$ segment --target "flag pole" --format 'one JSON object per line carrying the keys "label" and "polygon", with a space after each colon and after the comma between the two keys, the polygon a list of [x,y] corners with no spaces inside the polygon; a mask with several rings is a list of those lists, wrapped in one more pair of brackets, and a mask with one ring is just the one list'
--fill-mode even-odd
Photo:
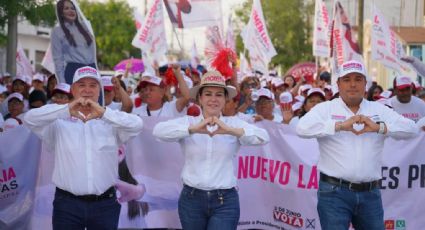
{"label": "flag pole", "polygon": [[180,49],[183,50],[182,46],[177,33],[174,25],[172,25],[172,29],[174,33],[178,43]]}

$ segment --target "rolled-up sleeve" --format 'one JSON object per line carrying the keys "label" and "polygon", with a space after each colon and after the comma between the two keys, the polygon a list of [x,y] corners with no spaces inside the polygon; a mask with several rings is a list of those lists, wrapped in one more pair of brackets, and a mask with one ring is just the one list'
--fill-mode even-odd
{"label": "rolled-up sleeve", "polygon": [[190,124],[187,117],[183,117],[166,121],[157,123],[154,128],[153,131],[153,135],[163,141],[171,142],[175,142],[187,137],[190,136],[189,129],[188,131],[189,127]]}
{"label": "rolled-up sleeve", "polygon": [[119,111],[115,111],[107,107],[103,115],[102,119],[113,127],[117,131],[119,140],[121,144],[126,142],[132,137],[136,136],[142,131],[143,125],[143,121],[139,116]]}
{"label": "rolled-up sleeve", "polygon": [[314,138],[327,136],[335,134],[335,121],[328,116],[327,116],[329,109],[324,102],[321,104],[317,105],[313,108],[300,119],[296,127],[296,132],[300,137],[307,138]]}

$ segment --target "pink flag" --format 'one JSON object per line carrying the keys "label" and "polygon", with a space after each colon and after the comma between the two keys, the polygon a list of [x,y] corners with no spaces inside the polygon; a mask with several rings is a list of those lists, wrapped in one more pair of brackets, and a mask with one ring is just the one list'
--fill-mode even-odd
{"label": "pink flag", "polygon": [[28,78],[31,79],[34,72],[30,62],[25,53],[23,49],[19,44],[18,47],[16,55],[16,76],[23,76]]}
{"label": "pink flag", "polygon": [[397,37],[394,31],[390,27],[385,20],[383,16],[375,6],[373,6],[372,25],[372,31],[371,35],[372,39],[372,58],[380,62],[387,67],[396,70],[400,74],[412,73],[413,71],[408,64],[402,61],[401,58],[405,56],[402,43]]}
{"label": "pink flag", "polygon": [[188,28],[218,25],[220,21],[221,17],[220,0],[164,0],[164,4],[170,19],[173,25],[179,28]]}
{"label": "pink flag", "polygon": [[329,23],[329,15],[325,5],[322,0],[316,0],[315,7],[315,14],[313,36],[313,56],[328,57],[330,56],[329,38],[330,36]]}
{"label": "pink flag", "polygon": [[359,61],[363,63],[363,58],[360,52],[360,49],[356,40],[355,40],[353,32],[350,24],[349,19],[339,1],[336,1],[335,4],[334,19],[333,20],[331,42],[331,53],[333,60],[333,72],[335,76],[339,73],[339,67],[345,62],[351,60],[355,60]]}

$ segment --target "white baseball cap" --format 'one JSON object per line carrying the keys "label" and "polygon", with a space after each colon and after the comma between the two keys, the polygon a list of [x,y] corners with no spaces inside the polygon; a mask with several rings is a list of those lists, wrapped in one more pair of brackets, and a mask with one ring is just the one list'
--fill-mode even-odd
{"label": "white baseball cap", "polygon": [[257,90],[257,93],[259,98],[262,97],[266,97],[266,98],[274,100],[274,95],[269,89],[265,88],[259,88],[261,89]]}
{"label": "white baseball cap", "polygon": [[64,93],[69,94],[72,92],[70,90],[71,86],[69,84],[65,83],[60,83],[56,85],[54,89],[54,91],[60,91]]}
{"label": "white baseball cap", "polygon": [[273,87],[277,88],[278,87],[283,86],[281,85],[287,84],[280,78],[273,78],[271,82],[272,82]]}
{"label": "white baseball cap", "polygon": [[140,81],[139,86],[140,87],[144,87],[148,84],[152,84],[158,86],[163,86],[165,85],[162,80],[162,78],[155,76],[155,75],[148,72],[144,72]]}
{"label": "white baseball cap", "polygon": [[413,83],[410,77],[406,76],[399,76],[395,78],[395,81],[394,88],[401,89],[408,88],[406,87],[411,87],[414,85],[412,85]]}
{"label": "white baseball cap", "polygon": [[102,78],[101,76],[102,83],[104,90],[112,91],[113,90],[113,86],[114,86],[112,82],[112,77],[110,76],[103,76]]}
{"label": "white baseball cap", "polygon": [[361,74],[366,78],[367,75],[366,72],[364,64],[358,61],[352,60],[350,61],[344,62],[338,69],[339,71],[338,78],[343,77],[351,73],[357,73]]}
{"label": "white baseball cap", "polygon": [[20,93],[15,92],[15,93],[10,94],[6,99],[7,104],[11,99],[16,98],[22,102],[24,101],[24,98],[22,94]]}
{"label": "white baseball cap", "polygon": [[303,103],[305,101],[305,97],[301,95],[296,95],[298,96],[295,96],[294,100],[295,98],[295,101]]}
{"label": "white baseball cap", "polygon": [[25,83],[29,85],[31,84],[31,78],[29,76],[23,75],[20,75],[16,76],[13,80],[13,82],[17,80],[23,81]]}
{"label": "white baseball cap", "polygon": [[292,111],[296,111],[300,109],[301,109],[301,108],[303,104],[303,102],[297,102],[293,104],[292,107]]}
{"label": "white baseball cap", "polygon": [[35,73],[37,74],[33,75],[32,81],[38,80],[39,81],[43,82],[44,84],[45,80],[45,76],[44,75],[40,73]]}
{"label": "white baseball cap", "polygon": [[120,70],[116,70],[114,73],[114,77],[121,76],[119,75],[124,75],[125,71],[126,70],[118,69]]}
{"label": "white baseball cap", "polygon": [[279,99],[280,103],[289,103],[293,102],[293,97],[291,93],[289,92],[284,92],[280,94]]}
{"label": "white baseball cap", "polygon": [[318,94],[324,97],[325,97],[325,93],[319,88],[313,88],[309,89],[309,90],[307,94],[307,98],[308,97],[313,94]]}
{"label": "white baseball cap", "polygon": [[102,85],[101,78],[99,73],[95,68],[88,66],[84,66],[86,67],[82,67],[76,70],[74,75],[73,78],[73,83],[75,83],[81,79],[84,78],[90,78],[94,79],[98,82],[101,87]]}
{"label": "white baseball cap", "polygon": [[299,92],[303,92],[307,90],[311,90],[309,89],[313,88],[312,85],[308,84],[303,84],[305,85],[301,85],[299,89]]}

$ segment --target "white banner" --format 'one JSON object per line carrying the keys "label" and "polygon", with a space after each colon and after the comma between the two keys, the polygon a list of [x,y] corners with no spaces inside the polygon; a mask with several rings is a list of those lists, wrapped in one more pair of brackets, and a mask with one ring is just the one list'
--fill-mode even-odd
{"label": "white banner", "polygon": [[31,64],[22,47],[18,44],[16,56],[16,76],[22,76],[32,79],[33,73],[33,69]]}
{"label": "white banner", "polygon": [[374,5],[372,8],[372,30],[371,37],[372,45],[371,43],[372,51],[371,49],[373,59],[379,61],[387,67],[397,71],[399,74],[412,73],[413,71],[408,64],[402,61],[401,58],[406,56],[404,51],[402,42],[398,38],[396,34],[390,27],[381,13]]}
{"label": "white banner", "polygon": [[175,27],[182,28],[190,28],[199,27],[219,25],[221,19],[221,15],[220,0],[164,0],[164,4],[171,22]]}
{"label": "white banner", "polygon": [[[318,172],[315,165],[319,155],[316,139],[300,139],[289,126],[264,121],[256,124],[268,130],[271,140],[267,145],[258,147],[242,147],[239,152],[235,161],[237,165],[235,173],[239,178],[238,183],[241,211],[239,229],[321,229],[316,209],[317,200],[316,195],[318,184]],[[180,175],[184,160],[179,144],[161,142],[151,135],[153,127],[160,120],[157,118],[145,117],[143,132],[127,144],[127,160],[130,170],[138,182],[145,184],[148,193],[141,199],[149,208],[147,213],[129,221],[127,213],[127,203],[122,206],[119,227],[124,228],[181,228],[177,212],[177,203],[181,187]],[[384,147],[381,189],[385,213],[385,221],[387,229],[404,229],[422,229],[425,223],[422,206],[418,205],[425,202],[425,157],[422,152],[425,147],[425,133],[421,131],[421,135],[414,139],[401,141],[387,139]],[[20,188],[34,182],[35,176],[20,179],[21,169],[30,175],[31,167],[37,166],[37,158],[29,159],[38,154],[30,151],[40,151],[38,142],[28,141],[33,138],[25,129],[18,129],[8,135],[0,135],[0,144],[9,148],[1,148],[2,169],[13,168]],[[45,149],[41,155],[32,223],[32,229],[51,229],[52,204],[54,188],[50,180],[55,157]],[[21,213],[3,212],[3,207],[0,211],[0,220],[20,219]],[[22,197],[14,198],[13,203],[6,203],[0,196],[0,207],[12,206],[18,210]],[[5,177],[11,184],[13,174],[3,172],[0,177],[2,185]],[[6,156],[16,156],[18,152],[27,154],[23,160],[22,155],[13,162]]]}
{"label": "white banner", "polygon": [[141,26],[138,30],[136,36],[133,38],[132,45],[143,50],[145,52],[152,56],[154,60],[159,60],[167,51],[167,47],[164,21],[163,12],[163,6],[161,0],[154,0]]}
{"label": "white banner", "polygon": [[[358,45],[352,30],[349,20],[348,16],[344,10],[340,2],[336,0],[334,11],[334,16],[332,24],[331,47],[331,54],[333,58],[332,67],[333,71],[333,75],[337,76],[339,72],[339,68],[344,62],[352,60],[356,60],[363,63],[363,58],[360,52],[360,49]],[[336,78],[332,78],[332,80],[336,81]]]}
{"label": "white banner", "polygon": [[328,57],[330,56],[329,37],[330,39],[329,20],[329,15],[326,6],[322,0],[316,0],[315,5],[315,13],[313,31],[313,56]]}
{"label": "white banner", "polygon": [[38,138],[28,129],[22,126],[17,127],[0,133],[0,229],[9,230],[24,230],[29,229],[29,223],[31,218],[34,205],[34,194],[37,178],[37,173],[41,144]]}
{"label": "white banner", "polygon": [[195,40],[193,40],[193,44],[191,50],[191,55],[190,64],[192,67],[192,68],[196,69],[199,64],[200,66],[200,60],[197,49],[196,45]]}
{"label": "white banner", "polygon": [[250,54],[252,52],[257,53],[254,55],[260,57],[265,60],[263,62],[267,63],[270,62],[271,58],[275,56],[277,53],[273,45],[269,36],[264,18],[261,4],[260,0],[254,0],[253,3],[252,10],[250,15],[250,19],[248,23],[244,28],[241,34],[245,47],[249,50]]}

